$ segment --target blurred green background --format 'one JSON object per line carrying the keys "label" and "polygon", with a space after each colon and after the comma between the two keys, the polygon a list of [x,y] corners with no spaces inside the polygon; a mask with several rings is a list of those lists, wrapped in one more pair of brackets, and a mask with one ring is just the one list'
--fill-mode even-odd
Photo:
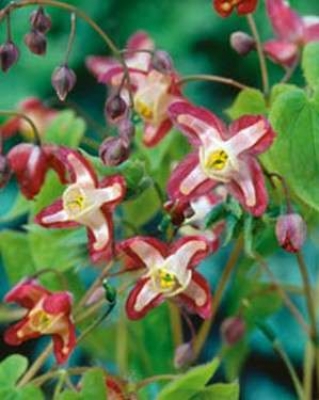
{"label": "blurred green background", "polygon": [[[66,2],[80,8],[93,18],[110,36],[119,47],[123,48],[128,37],[137,30],[146,30],[154,39],[158,47],[166,50],[171,54],[178,72],[182,75],[205,73],[230,77],[252,86],[260,87],[260,78],[257,56],[253,53],[244,58],[238,56],[229,46],[229,35],[236,30],[248,31],[246,20],[234,14],[226,19],[219,18],[214,11],[210,0],[82,0]],[[53,22],[52,30],[48,34],[48,48],[46,57],[38,57],[30,54],[23,43],[23,36],[29,29],[28,17],[33,7],[15,12],[12,18],[13,38],[21,51],[20,62],[5,74],[0,72],[0,109],[14,109],[17,104],[26,97],[35,96],[51,101],[55,94],[50,83],[52,71],[62,61],[68,38],[70,22],[68,14],[56,9],[48,8]],[[243,400],[295,399],[289,378],[282,364],[273,353],[271,347],[257,334],[251,338],[252,352],[247,359],[241,381]],[[85,67],[85,57],[93,54],[108,55],[109,51],[99,37],[80,19],[77,24],[77,34],[70,60],[70,65],[76,72],[78,80],[76,87],[70,96],[71,100],[86,110],[89,115],[103,124],[103,109],[105,98],[105,87],[96,83]],[[195,103],[209,107],[218,115],[225,118],[224,110],[230,106],[237,92],[234,88],[212,83],[190,83],[184,91]],[[283,310],[271,319],[276,331],[288,350],[296,365],[300,370],[304,343],[299,329]],[[280,266],[280,278],[289,283],[299,282],[291,258],[281,253],[272,259],[272,266]],[[319,15],[319,0],[290,0],[291,5],[304,15]],[[257,26],[263,39],[272,37],[271,29],[265,14],[264,1],[259,1],[256,17]],[[213,283],[220,273],[220,266],[224,264],[228,253],[227,249],[221,251],[208,266],[203,268]],[[270,78],[272,83],[277,81],[285,74],[280,67],[269,63]],[[206,348],[203,360],[213,356],[216,346],[213,334],[212,339]],[[312,262],[316,254],[316,244],[308,243],[306,248],[308,261]],[[231,294],[230,299],[223,307],[218,318],[219,323],[231,307]],[[0,25],[0,40],[5,41],[5,24]],[[295,81],[301,80],[300,72],[296,72]],[[4,6],[8,1],[1,1],[0,5]],[[318,265],[313,264],[315,273]]]}

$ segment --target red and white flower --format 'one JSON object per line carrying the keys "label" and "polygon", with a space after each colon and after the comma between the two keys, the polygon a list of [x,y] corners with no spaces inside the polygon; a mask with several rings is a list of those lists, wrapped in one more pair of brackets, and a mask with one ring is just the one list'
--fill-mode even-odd
{"label": "red and white flower", "polygon": [[[18,111],[30,118],[35,125],[41,138],[44,136],[46,130],[54,118],[57,116],[58,112],[55,110],[44,105],[39,99],[34,97],[30,97],[25,100],[19,104]],[[0,132],[4,138],[10,137],[18,132],[28,139],[34,140],[34,133],[32,128],[28,122],[23,118],[19,116],[16,116],[6,121],[0,128]]]}
{"label": "red and white flower", "polygon": [[255,155],[265,151],[271,144],[274,138],[274,134],[267,120],[262,116],[244,116],[234,122],[227,128],[222,121],[206,109],[197,107],[185,102],[177,102],[169,108],[169,113],[174,124],[180,130],[188,137],[196,150],[188,155],[173,171],[168,184],[168,192],[171,199],[185,198],[191,199],[202,194],[206,194],[219,183],[224,184],[228,192],[238,199],[245,209],[257,217],[263,214],[267,206],[268,198],[263,175]]}
{"label": "red and white flower", "polygon": [[18,322],[6,330],[4,334],[4,341],[10,345],[17,346],[27,340],[37,338],[43,335],[52,335],[55,357],[59,364],[66,362],[70,355],[76,344],[76,340],[75,327],[72,321],[71,313],[72,299],[72,295],[68,292],[57,292],[53,293],[41,286],[35,280],[29,279],[21,282],[14,287],[5,297],[4,302],[13,302],[28,310],[26,315]]}
{"label": "red and white flower", "polygon": [[257,5],[257,0],[214,0],[213,5],[215,9],[218,13],[220,15],[223,17],[228,17],[236,8],[236,10],[239,15],[243,15],[248,14],[254,12],[255,9]]}
{"label": "red and white flower", "polygon": [[306,44],[310,42],[319,40],[319,17],[302,17],[289,7],[289,4],[283,0],[266,0],[266,9],[273,29],[278,39],[267,41],[264,45],[264,51],[273,61],[285,67],[289,67],[293,65],[298,61],[300,53],[300,49]]}
{"label": "red and white flower", "polygon": [[112,252],[112,243],[113,229],[112,214],[117,204],[119,204],[123,198],[125,193],[125,182],[122,176],[118,175],[110,176],[105,178],[99,182],[94,170],[88,161],[79,153],[73,150],[65,148],[59,148],[55,157],[62,164],[64,163],[69,172],[71,184],[66,189],[61,198],[43,210],[35,217],[35,221],[42,226],[50,228],[75,227],[79,225],[85,225],[88,231],[89,245],[90,254],[93,261],[96,262],[103,258],[108,258]]}
{"label": "red and white flower", "polygon": [[140,52],[141,50],[154,51],[154,43],[145,32],[139,32],[132,36],[127,45],[128,52],[125,59],[129,74],[130,80],[130,88],[127,84],[122,88],[124,73],[124,67],[117,61],[112,58],[104,57],[97,57],[93,56],[88,58],[87,63],[88,68],[97,78],[99,82],[109,85],[115,91],[120,89],[122,97],[129,103],[129,89],[133,97],[135,111],[139,114],[144,123],[144,130],[143,141],[146,146],[155,146],[168,132],[173,127],[167,115],[167,109],[172,102],[181,97],[181,93],[177,83],[178,78],[175,72],[165,73],[160,72],[152,67],[151,59],[152,55],[148,52]]}
{"label": "red and white flower", "polygon": [[196,236],[192,236],[180,239],[170,246],[154,238],[137,236],[126,240],[119,244],[119,250],[124,252],[135,264],[136,268],[146,268],[147,272],[139,279],[130,294],[127,300],[126,307],[128,317],[133,320],[141,318],[150,310],[160,304],[167,299],[174,298],[190,310],[198,314],[203,318],[208,318],[211,313],[211,295],[209,285],[202,275],[195,271],[194,268],[200,261],[208,255],[210,247],[208,242],[204,237]]}

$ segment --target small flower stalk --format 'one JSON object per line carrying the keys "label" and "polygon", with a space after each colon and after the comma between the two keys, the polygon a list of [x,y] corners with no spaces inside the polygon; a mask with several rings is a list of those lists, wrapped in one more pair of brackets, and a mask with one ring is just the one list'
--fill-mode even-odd
{"label": "small flower stalk", "polygon": [[277,220],[275,229],[278,242],[282,248],[286,251],[291,253],[295,253],[300,251],[306,239],[306,225],[304,219],[299,214],[295,213],[287,213],[287,214],[279,216]]}
{"label": "small flower stalk", "polygon": [[5,297],[4,301],[8,303],[16,303],[27,310],[26,316],[20,321],[7,329],[4,335],[4,339],[7,344],[14,346],[18,346],[27,340],[37,338],[43,335],[52,335],[55,358],[59,364],[65,363],[68,359],[76,344],[76,336],[71,314],[72,300],[72,295],[68,292],[51,292],[43,287],[36,281],[32,279],[27,279],[16,285]]}

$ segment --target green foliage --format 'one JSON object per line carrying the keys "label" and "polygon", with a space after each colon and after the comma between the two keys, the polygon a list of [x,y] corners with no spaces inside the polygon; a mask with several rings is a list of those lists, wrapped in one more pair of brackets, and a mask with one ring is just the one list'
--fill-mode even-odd
{"label": "green foliage", "polygon": [[180,377],[164,387],[164,388],[160,393],[157,398],[157,400],[175,400],[179,398],[183,398],[185,400],[190,400],[197,397],[193,397],[200,394],[203,389],[205,389],[205,386],[208,382],[213,376],[217,369],[219,365],[219,360],[216,358],[211,362],[191,369]]}
{"label": "green foliage", "polygon": [[256,89],[245,89],[240,92],[237,96],[234,102],[231,107],[226,110],[226,114],[232,119],[234,120],[246,114],[255,115],[266,114],[267,110],[266,102],[262,92]]}
{"label": "green foliage", "polygon": [[0,363],[0,398],[3,400],[43,400],[44,398],[39,388],[36,387],[31,384],[29,384],[20,388],[16,386],[18,381],[25,372],[28,366],[28,360],[24,357],[20,355],[13,355],[8,357]]}
{"label": "green foliage", "polygon": [[106,378],[104,373],[101,369],[95,368],[85,373],[81,381],[81,389],[78,393],[69,390],[65,391],[58,396],[56,400],[90,400],[94,399],[99,400],[107,400],[107,396],[105,378]]}
{"label": "green foliage", "polygon": [[313,88],[317,87],[319,84],[319,42],[313,42],[307,44],[304,48],[302,56],[302,67],[304,76],[308,84]]}
{"label": "green foliage", "polygon": [[45,133],[45,142],[49,143],[53,143],[70,147],[75,148],[80,145],[81,140],[84,134],[86,127],[86,125],[83,119],[76,116],[72,110],[66,110],[59,113],[49,126]]}
{"label": "green foliage", "polygon": [[218,383],[210,386],[202,390],[197,394],[192,397],[191,400],[239,400],[239,384],[235,382],[236,383],[228,383],[226,384],[222,383]]}
{"label": "green foliage", "polygon": [[270,113],[270,121],[277,135],[275,142],[268,152],[266,160],[267,166],[271,171],[275,171],[284,176],[290,188],[300,200],[318,211],[319,207],[318,199],[319,197],[319,187],[317,183],[317,179],[319,172],[319,154],[317,150],[319,143],[319,108],[316,102],[308,98],[302,90],[296,89],[280,94],[272,106]]}

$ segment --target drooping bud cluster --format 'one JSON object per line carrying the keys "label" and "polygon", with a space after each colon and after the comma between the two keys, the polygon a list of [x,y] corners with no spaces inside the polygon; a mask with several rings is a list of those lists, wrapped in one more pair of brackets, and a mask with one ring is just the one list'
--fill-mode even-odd
{"label": "drooping bud cluster", "polygon": [[26,45],[33,54],[40,55],[45,55],[47,47],[47,39],[45,35],[51,27],[51,20],[50,16],[45,13],[44,9],[40,6],[36,11],[32,12],[30,17],[31,31],[25,35],[24,40]]}
{"label": "drooping bud cluster", "polygon": [[246,330],[246,324],[244,320],[239,316],[235,316],[227,318],[226,318],[223,322],[221,326],[221,332],[224,343],[230,346],[234,345],[238,342],[244,337]]}
{"label": "drooping bud cluster", "polygon": [[103,163],[108,166],[115,166],[120,164],[126,160],[129,156],[129,148],[124,140],[120,137],[110,137],[103,141],[99,149],[99,155]]}
{"label": "drooping bud cluster", "polygon": [[230,43],[232,48],[240,55],[244,56],[251,52],[255,47],[255,41],[251,36],[244,32],[240,31],[235,31],[237,32],[232,33],[230,37]]}
{"label": "drooping bud cluster", "polygon": [[288,252],[294,253],[300,251],[301,248],[306,238],[306,225],[304,220],[299,214],[295,213],[287,213],[289,214],[282,215],[277,219],[276,228],[276,233],[277,239],[281,247]]}
{"label": "drooping bud cluster", "polygon": [[7,42],[0,46],[0,59],[1,71],[6,72],[18,61],[20,53],[18,47],[10,40],[7,41]]}
{"label": "drooping bud cluster", "polygon": [[107,100],[105,106],[105,116],[107,120],[110,124],[116,124],[127,115],[128,111],[128,106],[126,102],[123,98],[119,93],[110,96]]}

